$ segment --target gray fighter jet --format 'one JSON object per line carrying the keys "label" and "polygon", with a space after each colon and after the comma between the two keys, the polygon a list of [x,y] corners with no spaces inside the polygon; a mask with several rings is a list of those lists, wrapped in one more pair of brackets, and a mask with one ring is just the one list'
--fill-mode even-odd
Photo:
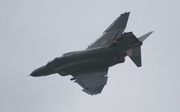
{"label": "gray fighter jet", "polygon": [[128,20],[129,14],[129,12],[125,12],[127,13],[122,14],[104,31],[102,36],[96,40],[96,41],[89,45],[87,49],[80,51],[71,52],[63,54],[61,57],[58,57],[53,60],[49,62],[45,65],[33,71],[33,72],[29,75],[34,77],[45,76],[57,73],[61,75],[62,76],[72,75],[72,78],[70,80],[75,82],[79,84],[83,89],[83,91],[91,95],[97,94],[101,93],[102,89],[106,85],[108,77],[107,76],[108,71],[109,67],[113,66],[120,63],[124,63],[125,61],[125,57],[128,56],[134,62],[137,67],[141,67],[141,47],[142,43],[152,32],[152,31],[138,38],[131,32],[124,32]]}

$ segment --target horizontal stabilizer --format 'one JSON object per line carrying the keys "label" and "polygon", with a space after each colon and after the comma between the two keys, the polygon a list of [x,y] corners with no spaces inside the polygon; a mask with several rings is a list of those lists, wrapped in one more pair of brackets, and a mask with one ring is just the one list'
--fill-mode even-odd
{"label": "horizontal stabilizer", "polygon": [[130,58],[136,65],[137,67],[141,67],[142,66],[141,61],[141,47],[139,46],[132,48],[126,51],[127,54]]}
{"label": "horizontal stabilizer", "polygon": [[142,42],[143,41],[150,35],[154,32],[152,31],[138,38],[140,42],[141,41]]}

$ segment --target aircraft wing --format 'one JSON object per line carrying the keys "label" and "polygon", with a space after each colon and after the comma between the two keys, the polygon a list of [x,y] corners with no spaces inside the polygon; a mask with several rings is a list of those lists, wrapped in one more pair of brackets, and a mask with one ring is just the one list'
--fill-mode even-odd
{"label": "aircraft wing", "polygon": [[101,93],[102,90],[105,85],[106,85],[107,79],[108,66],[104,67],[88,68],[86,68],[78,70],[71,74],[74,78],[76,83],[77,82],[83,89],[84,87],[83,91],[91,95],[97,94]]}
{"label": "aircraft wing", "polygon": [[115,39],[121,36],[124,31],[126,27],[129,15],[129,11],[128,13],[121,14],[108,28],[104,31],[102,36],[90,45],[89,45],[87,49],[89,49],[99,47],[108,46],[112,44]]}

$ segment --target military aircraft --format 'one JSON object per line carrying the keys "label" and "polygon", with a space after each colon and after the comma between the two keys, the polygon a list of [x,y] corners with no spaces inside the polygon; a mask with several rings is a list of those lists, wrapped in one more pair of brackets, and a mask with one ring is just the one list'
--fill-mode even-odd
{"label": "military aircraft", "polygon": [[142,43],[153,31],[150,32],[138,38],[131,32],[124,32],[129,16],[130,12],[125,12],[118,17],[103,33],[103,35],[94,42],[88,46],[88,48],[84,50],[66,53],[61,56],[56,58],[45,65],[33,71],[33,72],[29,75],[34,77],[45,76],[57,73],[61,75],[62,76],[72,75],[72,78],[70,80],[75,82],[79,84],[83,89],[83,91],[91,95],[97,94],[101,93],[102,89],[106,85],[108,77],[107,76],[108,71],[109,67],[113,66],[120,63],[124,63],[126,58],[124,57],[129,56],[132,61],[134,62],[137,67],[141,67],[141,47]]}

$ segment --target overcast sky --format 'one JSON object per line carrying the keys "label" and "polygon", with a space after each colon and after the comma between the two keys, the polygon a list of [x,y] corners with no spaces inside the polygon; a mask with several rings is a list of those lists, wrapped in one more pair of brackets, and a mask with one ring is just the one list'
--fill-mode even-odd
{"label": "overcast sky", "polygon": [[[151,0],[147,1],[143,0],[94,0],[86,1],[80,0],[68,2],[67,0],[0,0],[0,87],[0,112],[180,112],[180,55],[180,0]],[[79,85],[70,81],[71,76],[63,77],[56,74],[51,76],[36,78],[28,76],[33,70],[40,66],[44,65],[53,58],[58,57],[67,52],[86,49],[89,44],[99,37],[102,33],[120,14],[126,12],[130,12],[129,20],[125,32],[132,31],[138,37],[150,31],[155,31],[144,43],[142,47],[142,55],[143,67],[137,68],[133,62],[127,57],[126,62],[110,68],[108,74],[108,81],[101,94],[91,96],[81,91],[82,89]]]}

